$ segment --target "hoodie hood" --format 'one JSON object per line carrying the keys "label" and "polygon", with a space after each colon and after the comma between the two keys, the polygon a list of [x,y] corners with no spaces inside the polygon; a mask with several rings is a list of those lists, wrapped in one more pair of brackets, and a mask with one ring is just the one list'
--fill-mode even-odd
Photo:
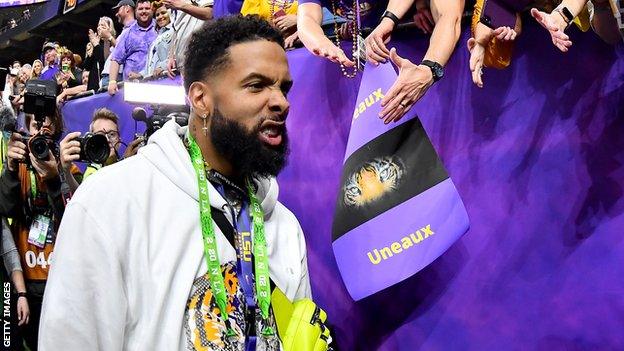
{"label": "hoodie hood", "polygon": [[[161,173],[180,189],[198,202],[199,196],[199,190],[196,174],[191,162],[190,156],[182,140],[188,131],[188,127],[181,127],[175,121],[171,120],[151,136],[147,145],[139,150],[138,155],[144,157]],[[262,206],[266,221],[276,206],[279,190],[278,185],[274,177],[253,179],[257,187],[256,195]],[[225,209],[226,201],[209,181],[209,195],[211,206],[220,209]]]}

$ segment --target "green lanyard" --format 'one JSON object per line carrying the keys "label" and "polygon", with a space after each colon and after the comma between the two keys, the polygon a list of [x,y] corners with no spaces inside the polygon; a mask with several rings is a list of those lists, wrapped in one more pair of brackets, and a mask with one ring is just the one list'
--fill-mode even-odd
{"label": "green lanyard", "polygon": [[[214,229],[212,222],[208,183],[204,166],[204,160],[199,147],[190,133],[188,139],[190,157],[197,176],[199,192],[200,217],[204,247],[208,270],[208,276],[211,288],[222,317],[227,326],[227,295],[220,265]],[[255,284],[256,296],[262,317],[266,321],[268,320],[270,304],[270,293],[268,261],[262,209],[249,180],[247,184],[251,205],[251,211],[253,223],[254,238],[253,243],[253,251],[255,259]],[[269,326],[262,331],[262,335],[273,335],[274,331]],[[233,330],[228,326],[227,336],[235,335]]]}
{"label": "green lanyard", "polygon": [[32,199],[35,199],[37,195],[37,186],[36,177],[33,171],[31,170],[28,171],[30,178],[30,183],[31,193]]}

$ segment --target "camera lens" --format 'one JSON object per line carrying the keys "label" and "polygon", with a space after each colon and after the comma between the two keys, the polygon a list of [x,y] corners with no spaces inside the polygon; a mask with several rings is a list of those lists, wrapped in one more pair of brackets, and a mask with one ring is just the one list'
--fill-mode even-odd
{"label": "camera lens", "polygon": [[48,138],[42,135],[38,135],[31,138],[29,143],[29,147],[30,151],[37,159],[42,160],[47,160],[49,157],[49,151]]}
{"label": "camera lens", "polygon": [[81,148],[80,161],[99,164],[103,164],[109,156],[110,149],[109,145],[108,140],[105,135],[87,133],[84,138],[80,138]]}

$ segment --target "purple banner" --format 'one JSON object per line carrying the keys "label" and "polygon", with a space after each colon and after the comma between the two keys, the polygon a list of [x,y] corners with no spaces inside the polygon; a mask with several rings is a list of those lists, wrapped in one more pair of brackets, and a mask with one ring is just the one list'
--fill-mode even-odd
{"label": "purple banner", "polygon": [[464,207],[452,181],[448,179],[413,198],[363,224],[337,239],[333,244],[336,260],[345,284],[350,294],[356,301],[368,296],[375,292],[404,280],[421,270],[447,250],[468,228],[468,218]]}
{"label": "purple banner", "polygon": [[333,248],[341,275],[349,294],[357,301],[397,283],[418,272],[442,254],[469,229],[468,216],[459,195],[430,142],[415,112],[409,113],[397,123],[384,124],[378,115],[381,109],[381,100],[396,79],[397,75],[392,65],[388,63],[378,66],[367,65],[363,74],[353,114],[343,169],[343,177],[333,224]]}
{"label": "purple banner", "polygon": [[354,110],[352,122],[345,156],[345,160],[355,151],[361,147],[367,142],[416,116],[415,111],[410,112],[397,123],[384,124],[377,114],[381,111],[381,100],[392,85],[396,79],[397,75],[391,63],[385,63],[376,67],[369,64],[366,65],[360,85],[359,91]]}

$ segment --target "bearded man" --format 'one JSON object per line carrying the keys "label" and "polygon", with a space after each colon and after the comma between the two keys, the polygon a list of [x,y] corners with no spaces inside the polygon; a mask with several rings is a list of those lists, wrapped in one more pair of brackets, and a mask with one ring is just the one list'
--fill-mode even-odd
{"label": "bearded man", "polygon": [[287,94],[292,84],[281,34],[258,17],[226,17],[206,24],[193,34],[187,48],[184,70],[184,84],[192,110],[187,129],[171,121],[153,135],[136,156],[100,170],[78,189],[67,208],[60,228],[52,270],[45,296],[39,345],[45,350],[280,350],[270,295],[277,288],[291,301],[311,296],[304,237],[296,217],[278,201],[278,187],[275,177],[286,163],[288,144],[285,122],[289,109]]}

